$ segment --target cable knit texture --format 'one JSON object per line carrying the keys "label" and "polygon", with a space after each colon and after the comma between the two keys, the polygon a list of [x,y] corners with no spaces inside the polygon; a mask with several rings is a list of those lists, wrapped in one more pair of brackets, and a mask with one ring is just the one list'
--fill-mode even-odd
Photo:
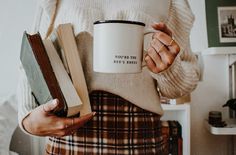
{"label": "cable knit texture", "polygon": [[[171,98],[179,97],[194,90],[199,79],[199,70],[195,56],[191,51],[189,41],[189,35],[194,21],[194,17],[186,0],[118,0],[62,0],[58,12],[54,25],[56,27],[62,23],[73,23],[77,43],[89,91],[90,92],[94,90],[104,90],[118,95],[128,100],[134,104],[146,110],[162,115],[163,111],[160,105],[158,89],[162,95]],[[161,21],[166,23],[171,30],[172,30],[174,39],[179,43],[181,50],[174,62],[168,69],[158,74],[155,74],[151,72],[145,67],[141,73],[133,74],[108,74],[96,73],[92,71],[93,27],[93,22],[99,20],[106,20],[111,19],[132,20],[144,22],[146,25],[146,29],[150,28],[152,23]],[[20,125],[22,121],[36,105],[31,95],[30,85],[28,85],[26,76],[22,67],[21,68],[21,76],[18,93],[19,103],[19,119]],[[55,6],[55,0],[42,0],[40,7],[41,7],[43,11],[38,11],[42,14],[36,23],[40,24],[34,26],[39,28],[40,35],[45,36],[50,20],[50,16]]]}

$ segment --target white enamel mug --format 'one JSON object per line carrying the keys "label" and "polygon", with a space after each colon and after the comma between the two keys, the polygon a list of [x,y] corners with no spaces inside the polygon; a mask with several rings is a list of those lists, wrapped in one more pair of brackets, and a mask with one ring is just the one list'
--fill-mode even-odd
{"label": "white enamel mug", "polygon": [[104,21],[98,21],[94,22],[94,30],[93,53],[93,69],[95,72],[106,73],[138,73],[142,71],[143,53],[144,35],[149,33],[153,33],[153,31],[148,32],[144,32],[145,23],[135,21],[117,20],[106,20]]}

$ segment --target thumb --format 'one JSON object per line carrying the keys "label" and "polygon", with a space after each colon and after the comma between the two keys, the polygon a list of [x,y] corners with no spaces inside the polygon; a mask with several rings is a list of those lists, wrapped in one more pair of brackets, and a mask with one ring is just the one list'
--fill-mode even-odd
{"label": "thumb", "polygon": [[55,109],[56,109],[56,108],[59,104],[59,100],[58,99],[54,99],[54,100],[48,102],[41,107],[43,107],[43,111],[46,113],[49,113]]}

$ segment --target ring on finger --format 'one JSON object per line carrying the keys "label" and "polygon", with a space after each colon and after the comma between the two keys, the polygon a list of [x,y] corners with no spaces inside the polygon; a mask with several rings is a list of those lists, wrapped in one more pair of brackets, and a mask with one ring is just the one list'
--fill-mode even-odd
{"label": "ring on finger", "polygon": [[172,37],[172,39],[168,45],[166,46],[172,46],[173,42],[174,44],[174,39]]}
{"label": "ring on finger", "polygon": [[162,46],[158,49],[157,53],[160,53],[164,47],[163,43]]}

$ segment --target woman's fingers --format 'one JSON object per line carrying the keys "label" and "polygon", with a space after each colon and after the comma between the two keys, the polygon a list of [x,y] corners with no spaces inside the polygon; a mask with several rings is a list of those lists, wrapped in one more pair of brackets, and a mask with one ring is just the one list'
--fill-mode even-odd
{"label": "woman's fingers", "polygon": [[157,73],[158,73],[166,69],[173,63],[175,56],[168,51],[168,50],[159,40],[155,39],[151,42],[151,45],[148,50],[147,52],[148,58],[146,55],[145,59],[147,66],[152,72]]}
{"label": "woman's fingers", "polygon": [[179,52],[180,52],[180,48],[176,41],[172,39],[172,33],[170,29],[163,23],[157,23],[151,26],[157,31],[157,32],[153,34],[153,37],[149,48],[147,54],[149,55],[145,57],[145,60],[147,64],[147,66],[152,72],[157,73],[158,73],[168,68],[174,61],[174,60]]}
{"label": "woman's fingers", "polygon": [[148,55],[147,56],[146,54],[145,59],[147,66],[149,69],[150,70],[154,73],[158,73],[161,71],[157,69],[159,68],[157,68],[155,63],[154,63],[152,58]]}
{"label": "woman's fingers", "polygon": [[28,132],[34,135],[41,136],[51,136],[62,137],[67,135],[71,135],[77,129],[81,127],[95,115],[95,113],[94,112],[81,117],[69,118],[65,118],[59,117],[52,113],[50,112],[53,110],[57,107],[59,103],[57,99],[49,102],[34,109],[23,121],[23,125],[27,132]]}
{"label": "woman's fingers", "polygon": [[176,55],[179,53],[180,49],[179,45],[175,42],[175,39],[174,41],[172,37],[172,33],[171,31],[164,23],[160,22],[160,23],[153,24],[152,27],[156,30],[158,31],[153,35],[153,39],[155,38],[159,40],[166,46],[167,46],[170,51],[171,52]]}
{"label": "woman's fingers", "polygon": [[84,125],[84,124],[95,116],[96,112],[91,112],[93,113],[90,113],[84,116],[80,117],[71,118],[67,118],[66,122],[69,124],[71,124],[69,127],[73,129],[75,129],[79,128]]}
{"label": "woman's fingers", "polygon": [[180,49],[179,45],[177,44],[175,40],[174,40],[167,34],[163,32],[159,31],[158,31],[153,35],[153,39],[155,39],[159,40],[162,44],[166,46],[172,54],[177,55],[179,53]]}
{"label": "woman's fingers", "polygon": [[169,51],[167,47],[162,44],[159,40],[155,39],[153,39],[153,42],[152,40],[151,45],[155,50],[156,55],[159,55],[160,59],[161,57],[161,62],[164,63],[165,66],[163,66],[164,65],[159,62],[155,64],[157,65],[156,66],[162,65],[160,66],[163,70],[163,67],[165,68],[171,65],[174,60],[174,55],[170,52]]}
{"label": "woman's fingers", "polygon": [[[151,61],[147,63],[147,61],[146,61],[147,65],[152,72],[157,73],[161,71],[161,70],[165,68],[165,65],[162,60],[160,56],[156,51],[154,48],[150,47],[147,52],[148,52],[148,56],[151,58],[148,58],[144,59],[149,61]],[[150,59],[152,60],[147,60]]]}
{"label": "woman's fingers", "polygon": [[167,25],[162,22],[160,22],[158,23],[152,24],[151,26],[156,30],[162,31],[169,35],[170,36],[172,36],[172,34],[171,30],[166,26]]}
{"label": "woman's fingers", "polygon": [[58,130],[56,135],[60,137],[63,137],[64,136],[73,134],[77,129],[81,127],[88,121],[94,117],[96,113],[95,112],[91,112],[93,113],[90,113],[86,115],[81,117],[67,118],[58,118],[57,122],[61,122],[59,123],[58,124]]}

